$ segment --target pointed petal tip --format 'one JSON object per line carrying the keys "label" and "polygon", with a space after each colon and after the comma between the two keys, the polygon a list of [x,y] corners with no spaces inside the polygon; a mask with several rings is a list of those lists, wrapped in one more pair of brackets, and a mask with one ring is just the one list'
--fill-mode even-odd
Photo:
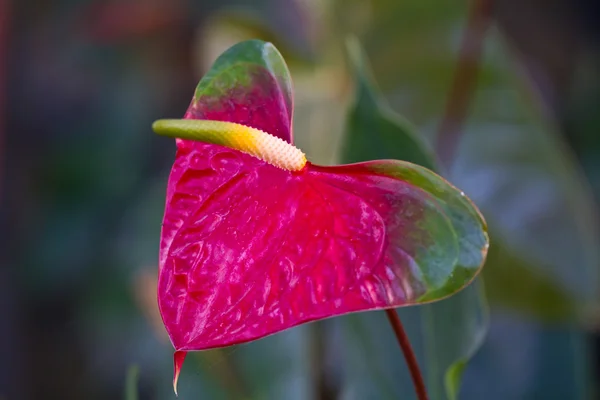
{"label": "pointed petal tip", "polygon": [[175,395],[178,396],[177,385],[179,377],[180,372],[187,353],[186,351],[175,351],[174,356],[174,368],[173,387]]}

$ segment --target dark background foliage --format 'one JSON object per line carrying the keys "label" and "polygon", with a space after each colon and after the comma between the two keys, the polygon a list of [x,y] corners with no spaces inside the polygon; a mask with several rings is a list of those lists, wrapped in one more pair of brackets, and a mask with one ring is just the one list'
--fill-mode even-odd
{"label": "dark background foliage", "polygon": [[[166,180],[174,154],[173,141],[155,136],[149,127],[156,118],[182,116],[197,82],[216,55],[235,40],[253,36],[273,41],[289,61],[297,92],[296,133],[298,143],[317,161],[331,163],[353,90],[344,60],[344,35],[356,34],[366,50],[379,88],[391,108],[407,117],[441,158],[451,179],[480,205],[492,228],[492,246],[484,280],[491,307],[490,330],[485,342],[467,368],[461,399],[594,398],[597,386],[598,270],[597,200],[600,193],[600,8],[594,0],[507,0],[489,4],[490,29],[474,30],[470,50],[480,39],[484,50],[480,61],[475,56],[465,78],[452,89],[460,65],[459,46],[475,2],[370,0],[136,1],[0,0],[0,238],[0,399],[122,399],[128,368],[139,365],[139,399],[171,398],[171,349],[156,313],[153,289]],[[249,345],[204,353],[188,360],[181,387],[182,398],[321,398],[391,398],[412,391],[401,358],[385,325],[375,315],[311,324]],[[451,314],[436,328],[442,336],[458,316]],[[463,101],[470,106],[465,117],[451,107]],[[533,93],[522,107],[523,93]]]}

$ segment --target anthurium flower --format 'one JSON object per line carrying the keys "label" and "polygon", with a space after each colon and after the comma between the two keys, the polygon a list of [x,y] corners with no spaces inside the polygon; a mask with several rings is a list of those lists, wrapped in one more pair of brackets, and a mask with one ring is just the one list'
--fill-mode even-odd
{"label": "anthurium flower", "polygon": [[199,84],[184,119],[155,121],[154,131],[176,138],[177,152],[168,183],[159,257],[158,301],[163,320],[175,350],[175,385],[186,352],[226,346],[251,341],[306,322],[353,312],[409,306],[434,301],[453,294],[473,280],[482,266],[488,246],[485,222],[474,205],[461,192],[438,175],[422,167],[402,161],[386,160],[328,167],[313,164],[292,144],[292,90],[289,72],[279,52],[269,42],[249,41],[237,44],[221,55]]}

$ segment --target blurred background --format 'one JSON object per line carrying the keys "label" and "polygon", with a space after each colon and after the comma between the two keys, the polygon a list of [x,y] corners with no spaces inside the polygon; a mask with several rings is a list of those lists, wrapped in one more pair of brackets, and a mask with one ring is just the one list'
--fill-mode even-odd
{"label": "blurred background", "polygon": [[[355,106],[355,81],[348,65],[345,42],[353,34],[363,46],[385,106],[405,117],[440,158],[444,175],[477,203],[490,225],[491,249],[482,279],[452,301],[400,311],[426,376],[432,399],[444,399],[443,374],[452,363],[472,357],[464,371],[460,399],[596,399],[598,395],[599,264],[600,126],[600,5],[592,0],[506,0],[502,1],[406,0],[104,0],[72,1],[0,0],[0,255],[0,399],[172,399],[172,349],[158,315],[155,294],[158,247],[167,177],[174,157],[174,141],[153,135],[150,124],[158,118],[182,116],[203,73],[221,52],[237,41],[255,37],[275,43],[288,62],[295,84],[295,135],[297,144],[315,163],[336,164],[349,112]],[[382,313],[352,315],[303,326],[252,343],[188,356],[179,385],[181,399],[414,399],[412,384],[393,335]]]}

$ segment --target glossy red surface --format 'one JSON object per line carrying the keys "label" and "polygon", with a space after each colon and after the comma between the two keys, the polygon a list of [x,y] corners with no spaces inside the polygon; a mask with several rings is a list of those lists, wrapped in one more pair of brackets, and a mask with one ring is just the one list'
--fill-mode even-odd
{"label": "glossy red surface", "polygon": [[[238,151],[197,142],[187,142],[179,148],[170,179],[161,243],[159,289],[159,309],[176,350],[196,350],[224,346],[256,339],[305,322],[350,312],[410,304],[427,291],[417,261],[430,248],[437,252],[433,236],[446,229],[452,233],[435,201],[427,192],[403,181],[373,173],[359,164],[351,167],[315,167],[309,164],[302,172],[294,173],[279,169]],[[438,222],[434,233],[418,222],[425,219]],[[442,258],[456,257],[456,249],[450,246]]]}

